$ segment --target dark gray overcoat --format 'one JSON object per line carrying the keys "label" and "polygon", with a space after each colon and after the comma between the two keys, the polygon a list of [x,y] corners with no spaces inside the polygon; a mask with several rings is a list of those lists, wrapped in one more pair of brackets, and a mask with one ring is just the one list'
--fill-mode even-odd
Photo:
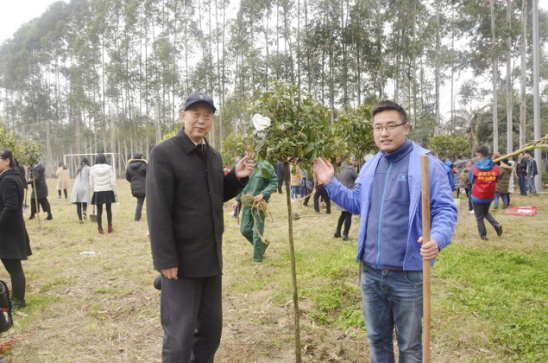
{"label": "dark gray overcoat", "polygon": [[20,173],[14,169],[9,169],[0,175],[0,258],[5,259],[13,259],[26,260],[32,253],[31,251],[29,238],[24,221],[22,208],[24,193],[23,182]]}
{"label": "dark gray overcoat", "polygon": [[237,195],[247,182],[248,178],[238,180],[233,170],[224,177],[221,155],[207,143],[205,162],[201,158],[197,147],[181,129],[176,136],[166,140],[153,148],[150,154],[146,179],[147,213],[154,268],[158,270],[178,267],[178,277],[195,278],[213,276],[222,273],[222,235],[224,230],[223,203]]}

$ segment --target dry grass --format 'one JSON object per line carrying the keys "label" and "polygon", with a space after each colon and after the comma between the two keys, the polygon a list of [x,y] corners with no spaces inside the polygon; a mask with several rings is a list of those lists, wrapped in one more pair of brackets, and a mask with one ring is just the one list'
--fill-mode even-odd
{"label": "dry grass", "polygon": [[[27,223],[34,254],[24,265],[27,277],[27,308],[22,311],[27,316],[15,315],[16,326],[2,336],[2,342],[27,335],[15,343],[7,358],[12,362],[160,362],[162,333],[159,317],[159,294],[151,284],[157,274],[152,268],[146,222],[133,223],[135,199],[131,197],[128,183],[119,179],[121,205],[113,206],[115,233],[100,237],[93,223],[78,224],[75,207],[65,200],[57,201],[54,180],[49,180],[54,221],[43,221],[41,231],[36,220]],[[285,197],[275,194],[270,205],[274,220],[267,220],[265,234],[272,243],[262,264],[252,262],[252,247],[239,233],[237,221],[229,217],[230,209],[225,208],[224,332],[217,358],[219,362],[294,362],[290,266],[288,252]],[[332,237],[338,214],[315,216],[312,208],[295,207],[298,214],[310,216],[294,222],[299,286],[301,296],[303,357],[306,362],[369,362],[366,333],[361,323],[361,305],[358,281],[358,267],[354,263],[358,220],[355,216],[350,236],[353,241],[346,243]],[[467,283],[450,278],[435,278],[433,288],[433,362],[506,362],[515,361],[505,347],[492,338],[493,321],[453,302],[451,290]],[[548,198],[541,196],[535,199],[540,214],[533,218],[505,216],[499,211],[496,216],[504,226],[504,236],[498,240],[491,231],[488,244],[479,240],[473,218],[462,209],[454,243],[469,249],[511,251],[522,251],[527,254],[546,253]],[[513,204],[532,204],[531,200],[515,196]],[[81,251],[95,251],[97,256],[80,256]],[[450,247],[437,262],[443,265],[444,255],[453,253]],[[2,270],[0,278],[9,282],[9,276]]]}

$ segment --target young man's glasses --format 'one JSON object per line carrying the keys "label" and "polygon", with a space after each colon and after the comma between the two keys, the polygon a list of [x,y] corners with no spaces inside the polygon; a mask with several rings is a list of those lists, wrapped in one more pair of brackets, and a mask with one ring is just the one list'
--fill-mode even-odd
{"label": "young man's glasses", "polygon": [[391,131],[400,126],[405,125],[405,123],[402,123],[398,124],[389,124],[385,126],[378,125],[374,125],[372,129],[376,132],[382,132],[384,128],[385,129],[390,132]]}

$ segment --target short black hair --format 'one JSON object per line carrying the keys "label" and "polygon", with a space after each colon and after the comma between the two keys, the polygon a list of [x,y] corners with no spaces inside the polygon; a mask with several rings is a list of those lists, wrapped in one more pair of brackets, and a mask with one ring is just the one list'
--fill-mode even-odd
{"label": "short black hair", "polygon": [[501,161],[505,164],[509,164],[509,160],[508,159],[504,159]]}
{"label": "short black hair", "polygon": [[402,122],[405,124],[407,123],[407,116],[405,110],[398,104],[392,101],[388,100],[384,100],[379,102],[373,107],[371,114],[372,112],[372,117],[374,120],[375,115],[382,112],[392,110],[394,110],[398,112],[400,116]]}
{"label": "short black hair", "polygon": [[143,158],[143,154],[139,152],[136,152],[133,157],[133,159],[141,159]]}
{"label": "short black hair", "polygon": [[533,155],[530,150],[528,150],[523,153],[528,154],[532,156]]}
{"label": "short black hair", "polygon": [[490,156],[490,152],[487,146],[481,146],[476,149],[476,153],[478,153],[482,155],[484,157],[488,157]]}
{"label": "short black hair", "polygon": [[97,155],[95,163],[96,165],[99,164],[107,164],[107,160],[105,155],[101,153]]}

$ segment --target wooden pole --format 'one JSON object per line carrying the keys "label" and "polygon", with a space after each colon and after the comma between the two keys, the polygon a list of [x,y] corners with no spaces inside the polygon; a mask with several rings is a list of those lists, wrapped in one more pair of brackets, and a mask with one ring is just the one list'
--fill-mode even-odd
{"label": "wooden pole", "polygon": [[[423,363],[430,363],[430,343],[431,299],[430,260],[423,259]],[[423,244],[430,241],[430,197],[429,174],[429,164],[428,155],[421,155],[421,170],[422,192],[422,230]]]}
{"label": "wooden pole", "polygon": [[302,361],[301,353],[300,330],[300,314],[298,302],[298,294],[296,274],[296,265],[294,249],[293,232],[293,221],[290,192],[290,176],[291,178],[289,162],[285,161],[284,164],[285,176],[286,198],[288,213],[289,240],[292,274],[293,296],[295,320],[295,344],[296,362],[301,363]]}

